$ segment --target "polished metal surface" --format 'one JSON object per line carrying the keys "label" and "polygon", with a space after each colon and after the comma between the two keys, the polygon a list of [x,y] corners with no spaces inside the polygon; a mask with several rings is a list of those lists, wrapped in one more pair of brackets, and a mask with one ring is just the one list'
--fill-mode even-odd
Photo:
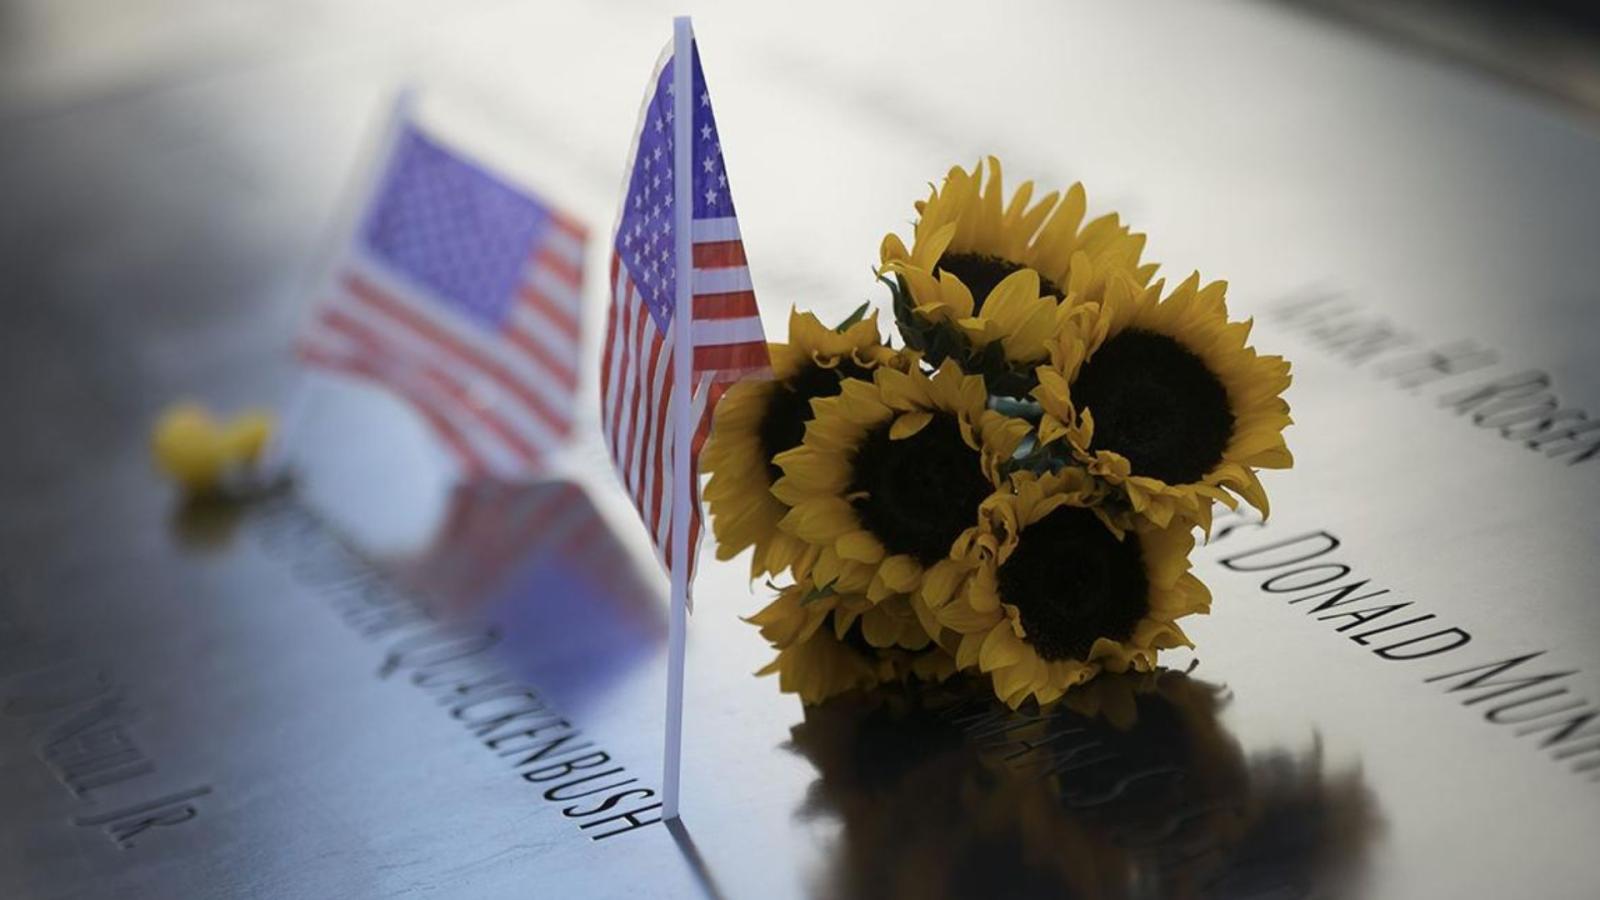
{"label": "polished metal surface", "polygon": [[[674,10],[650,4],[203,4],[153,0],[123,7],[36,2],[5,6],[0,94],[0,292],[0,898],[275,896],[854,896],[1587,897],[1600,799],[1600,677],[1595,434],[1580,427],[1600,414],[1596,287],[1600,282],[1600,129],[1568,111],[1267,6],[1165,2],[1129,8],[1036,3],[1003,8],[841,5],[758,13],[737,4],[694,9],[769,330],[779,334],[790,303],[840,317],[876,291],[868,272],[884,229],[906,229],[912,199],[950,163],[998,152],[1015,178],[1087,182],[1092,208],[1122,210],[1172,276],[1228,277],[1234,310],[1257,317],[1257,344],[1295,360],[1293,472],[1271,474],[1272,518],[1226,517],[1197,557],[1216,604],[1161,678],[1109,681],[1045,716],[1006,717],[956,685],[803,708],[752,673],[768,655],[746,616],[763,602],[741,563],[703,561],[691,624],[682,829],[656,823],[666,585],[592,435],[546,483],[455,485],[444,458],[403,405],[368,387],[294,373],[286,350],[388,96],[403,81],[424,85],[422,117],[605,231],[641,86]],[[281,403],[297,389],[310,401],[291,437],[294,488],[244,509],[179,503],[148,468],[144,428],[168,399],[195,394],[222,408]]]}

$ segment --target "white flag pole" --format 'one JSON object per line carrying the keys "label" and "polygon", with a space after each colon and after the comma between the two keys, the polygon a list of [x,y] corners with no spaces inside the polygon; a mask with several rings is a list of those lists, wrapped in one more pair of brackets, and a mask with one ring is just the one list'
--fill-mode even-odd
{"label": "white flag pole", "polygon": [[667,688],[663,766],[663,820],[678,818],[688,594],[690,568],[688,526],[694,500],[695,475],[691,459],[691,442],[695,426],[691,410],[691,281],[692,271],[691,228],[693,204],[692,163],[692,111],[693,36],[690,17],[675,17],[673,66],[674,264],[675,291],[673,319],[674,376],[671,400],[673,439],[670,599]]}

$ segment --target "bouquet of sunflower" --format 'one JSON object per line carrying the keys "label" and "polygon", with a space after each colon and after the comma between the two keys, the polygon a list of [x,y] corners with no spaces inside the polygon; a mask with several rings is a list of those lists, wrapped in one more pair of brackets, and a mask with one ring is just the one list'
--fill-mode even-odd
{"label": "bouquet of sunflower", "polygon": [[997,159],[968,171],[957,167],[918,204],[911,247],[893,233],[882,242],[879,275],[891,296],[900,343],[887,343],[867,305],[833,328],[804,311],[792,313],[787,342],[770,345],[774,379],[737,384],[724,398],[701,458],[719,559],[752,551],[752,577],[785,578],[774,601],[749,619],[778,652],[761,674],[778,673],[780,689],[813,704],[841,692],[911,679],[940,680],[960,671],[985,675],[1002,701],[1049,703],[1101,672],[1151,671],[1159,650],[1191,645],[1177,620],[1210,609],[1209,591],[1188,571],[1195,530],[1209,531],[1212,504],[1246,501],[1265,514],[1268,501],[1255,470],[1292,465],[1282,433],[1291,420],[1282,393],[1290,383],[1289,364],[1249,346],[1250,321],[1229,321],[1223,281],[1203,284],[1196,274],[1170,290],[1142,257],[1145,239],[1110,214],[1088,221],[1082,185],[1034,200],[1031,182],[1007,198]]}

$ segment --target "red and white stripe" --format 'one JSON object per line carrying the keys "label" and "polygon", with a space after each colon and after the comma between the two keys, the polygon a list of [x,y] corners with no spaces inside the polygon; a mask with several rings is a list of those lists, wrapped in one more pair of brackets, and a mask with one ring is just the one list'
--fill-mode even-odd
{"label": "red and white stripe", "polygon": [[691,341],[694,347],[693,372],[697,385],[706,374],[716,383],[729,383],[748,377],[769,377],[769,354],[736,217],[693,220],[691,230],[693,266],[691,277],[692,308]]}
{"label": "red and white stripe", "polygon": [[543,459],[563,444],[572,427],[578,374],[581,279],[586,232],[581,225],[557,215],[526,263],[513,307],[500,331],[491,331],[438,302],[375,262],[353,253],[339,271],[313,322],[296,346],[299,357],[311,365],[371,379],[399,393],[429,421],[469,475],[524,476],[540,468]]}
{"label": "red and white stripe", "polygon": [[[661,334],[618,255],[613,255],[610,271],[614,301],[610,309],[601,372],[602,428],[613,460],[631,500],[650,533],[660,561],[670,571],[674,562],[671,549],[672,489],[681,480],[673,476],[673,386],[675,378],[671,336]],[[692,395],[690,417],[696,428],[691,443],[691,471],[698,472],[698,456],[709,432],[715,406],[736,374],[717,370],[699,371]],[[689,563],[692,568],[701,526],[697,495],[689,523]],[[766,345],[763,337],[759,339],[760,366],[750,365],[751,356],[738,357],[743,371],[766,371]],[[754,305],[746,272],[744,293],[749,304]],[[690,328],[718,319],[696,317]],[[733,346],[726,341],[704,345],[711,348]],[[704,347],[696,343],[697,360]],[[753,318],[759,336],[759,317]],[[731,316],[722,321],[738,322]],[[714,328],[709,335],[721,336]]]}

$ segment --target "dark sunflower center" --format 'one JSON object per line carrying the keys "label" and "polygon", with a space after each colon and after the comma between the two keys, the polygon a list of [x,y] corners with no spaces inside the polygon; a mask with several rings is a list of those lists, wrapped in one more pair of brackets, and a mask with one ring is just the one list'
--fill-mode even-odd
{"label": "dark sunflower center", "polygon": [[862,631],[859,617],[847,630],[840,642],[866,659],[871,659],[876,657],[878,650],[867,641]]}
{"label": "dark sunflower center", "polygon": [[1131,328],[1109,339],[1082,368],[1071,389],[1077,408],[1092,411],[1094,448],[1113,450],[1128,459],[1135,474],[1152,476],[1171,484],[1196,482],[1220,462],[1233,430],[1234,420],[1225,387],[1200,358],[1169,336]]}
{"label": "dark sunflower center", "polygon": [[[980,310],[993,288],[1014,272],[1021,270],[1024,266],[993,256],[977,254],[946,254],[939,260],[934,272],[947,271],[962,281],[974,297],[974,313]],[[1059,288],[1041,275],[1041,295],[1061,296]]]}
{"label": "dark sunflower center", "polygon": [[978,505],[994,490],[982,472],[980,456],[964,442],[955,417],[937,413],[931,422],[913,436],[900,440],[890,440],[888,424],[868,434],[855,455],[850,490],[867,494],[852,502],[862,523],[894,554],[910,554],[926,567],[947,556],[956,537],[975,522]]}
{"label": "dark sunflower center", "polygon": [[1133,533],[1120,540],[1088,509],[1063,506],[1022,531],[1016,549],[996,573],[1001,600],[1018,607],[1027,642],[1046,660],[1084,659],[1098,637],[1125,640],[1148,609],[1148,587],[1139,540]]}
{"label": "dark sunflower center", "polygon": [[831,369],[813,364],[806,366],[793,376],[779,383],[763,415],[758,428],[758,438],[767,463],[769,482],[776,482],[784,473],[772,460],[777,455],[802,444],[806,423],[812,418],[811,399],[839,395],[843,378],[871,379],[870,372],[851,362],[843,362]]}

